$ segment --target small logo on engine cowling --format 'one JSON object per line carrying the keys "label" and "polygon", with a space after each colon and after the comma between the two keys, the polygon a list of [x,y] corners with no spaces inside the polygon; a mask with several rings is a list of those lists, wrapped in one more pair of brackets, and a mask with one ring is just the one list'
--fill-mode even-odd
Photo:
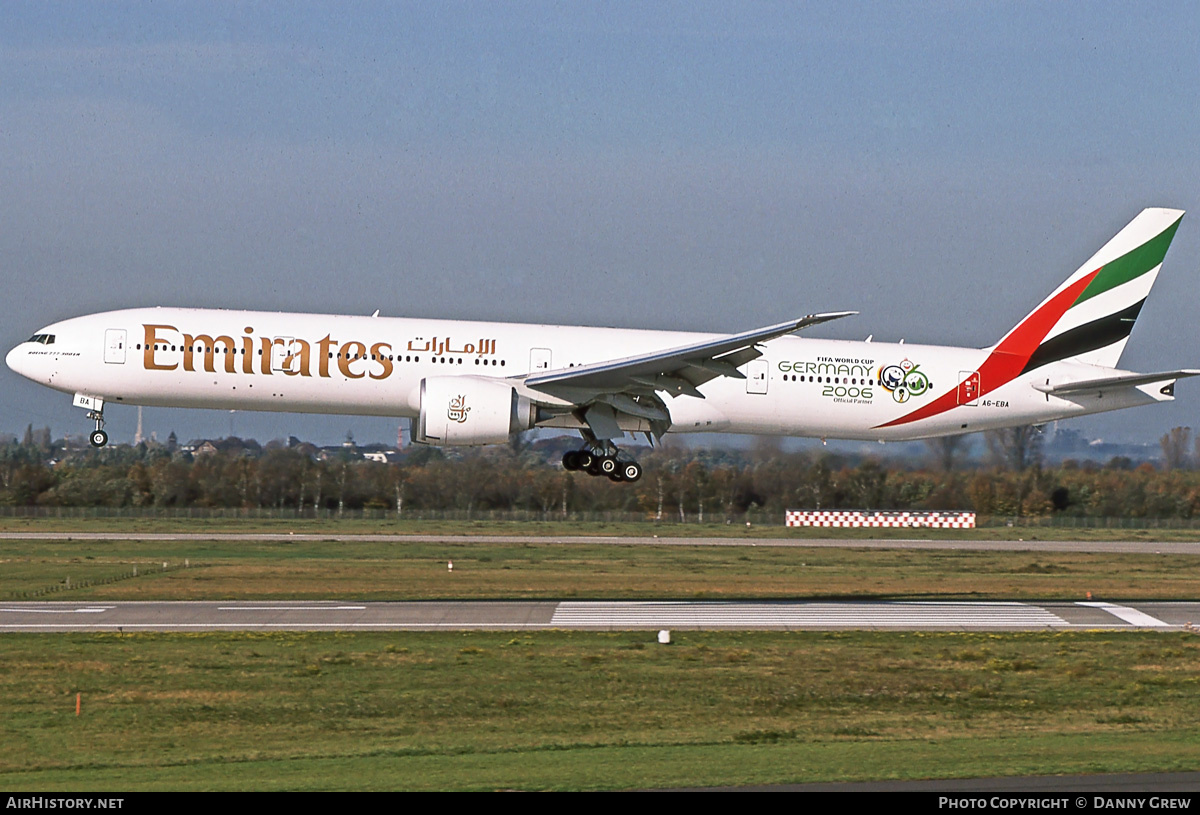
{"label": "small logo on engine cowling", "polygon": [[450,400],[447,415],[450,420],[460,423],[465,422],[470,409],[466,404],[465,395],[460,395]]}

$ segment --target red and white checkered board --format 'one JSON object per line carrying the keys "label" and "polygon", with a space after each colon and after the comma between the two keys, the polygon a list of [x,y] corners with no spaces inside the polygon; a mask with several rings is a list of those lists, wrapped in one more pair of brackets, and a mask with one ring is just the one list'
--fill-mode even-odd
{"label": "red and white checkered board", "polygon": [[786,523],[787,527],[837,527],[860,528],[975,528],[977,516],[972,512],[876,512],[854,511],[816,511],[786,510]]}

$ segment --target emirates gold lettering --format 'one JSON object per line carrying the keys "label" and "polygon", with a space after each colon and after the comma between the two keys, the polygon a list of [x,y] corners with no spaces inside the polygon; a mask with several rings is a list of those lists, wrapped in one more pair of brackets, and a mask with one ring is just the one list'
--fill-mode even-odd
{"label": "emirates gold lettering", "polygon": [[378,380],[384,379],[390,376],[393,371],[393,364],[387,352],[391,352],[392,348],[390,344],[384,343],[376,343],[371,346],[371,354],[375,361],[379,363],[382,369],[378,374],[373,371],[369,374],[370,378]]}
{"label": "emirates gold lettering", "polygon": [[160,339],[157,334],[158,330],[171,331],[177,330],[174,326],[166,325],[144,324],[144,330],[145,334],[143,348],[144,368],[148,370],[173,370],[178,367],[178,363],[164,364],[157,363],[155,359],[155,352]]}
{"label": "emirates gold lettering", "polygon": [[364,373],[354,372],[350,367],[352,363],[360,361],[366,351],[366,347],[363,343],[355,341],[351,341],[342,345],[338,357],[339,368],[342,374],[348,378],[355,379],[363,378]]}
{"label": "emirates gold lettering", "polygon": [[[242,336],[242,369],[245,374],[253,374],[253,359],[254,355],[253,338],[249,336]],[[253,333],[253,328],[248,326],[244,328],[244,334],[249,335]]]}
{"label": "emirates gold lettering", "polygon": [[[221,352],[224,357],[224,366],[227,373],[235,373],[235,358],[233,352],[236,346],[232,337],[220,335],[215,338],[209,335],[201,334],[193,335],[184,333],[183,368],[187,371],[194,371],[194,353],[201,352],[204,356],[204,370],[209,373],[215,373],[214,355]],[[222,344],[222,350],[218,351],[216,347],[218,343]]]}
{"label": "emirates gold lettering", "polygon": [[310,367],[310,347],[308,342],[302,339],[292,339],[283,363],[284,373],[291,376],[298,375],[307,377],[311,376]]}
{"label": "emirates gold lettering", "polygon": [[329,361],[332,355],[332,349],[338,345],[338,341],[331,338],[331,334],[326,334],[324,338],[318,341],[319,359],[318,365],[320,377],[327,378],[330,376],[329,369]]}
{"label": "emirates gold lettering", "polygon": [[273,344],[273,340],[268,337],[261,337],[259,353],[261,358],[260,363],[260,370],[263,375],[272,375],[271,367]]}
{"label": "emirates gold lettering", "polygon": [[[257,335],[253,326],[245,326],[240,337],[181,332],[176,326],[164,324],[143,324],[144,334],[142,349],[144,369],[159,371],[183,370],[189,372],[217,373],[219,367],[224,373],[269,376],[281,373],[288,376],[331,378],[339,374],[348,379],[386,380],[394,374],[396,361],[408,361],[403,357],[394,357],[394,344],[389,342],[340,341],[328,333],[318,341]],[[497,340],[485,338],[459,344],[446,337],[434,337],[430,340],[417,337],[407,341],[407,351],[429,352],[435,357],[454,355],[496,355]],[[255,355],[259,357],[257,367],[254,362]]]}

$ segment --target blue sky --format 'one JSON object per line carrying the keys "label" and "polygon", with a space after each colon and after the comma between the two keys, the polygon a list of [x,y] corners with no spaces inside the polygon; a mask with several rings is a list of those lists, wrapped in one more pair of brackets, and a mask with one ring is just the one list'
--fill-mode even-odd
{"label": "blue sky", "polygon": [[[992,343],[1144,206],[1193,207],[1199,189],[1200,6],[1184,3],[253,3],[32,3],[7,5],[0,37],[0,269],[11,307],[0,333],[5,349],[54,319],[133,305],[182,305],[560,322],[735,332],[817,310],[860,310],[819,335],[981,345]],[[1200,235],[1186,217],[1122,362],[1132,368],[1200,366],[1194,308]],[[394,439],[394,421],[146,410],[147,427],[161,434],[342,437]],[[5,370],[0,373],[0,431],[49,422],[56,433],[87,431],[81,410]],[[1175,424],[1196,425],[1200,388],[1184,382],[1175,405],[1079,421],[1077,428],[1109,438],[1152,441]],[[134,412],[126,407],[109,420],[114,439],[132,435]]]}

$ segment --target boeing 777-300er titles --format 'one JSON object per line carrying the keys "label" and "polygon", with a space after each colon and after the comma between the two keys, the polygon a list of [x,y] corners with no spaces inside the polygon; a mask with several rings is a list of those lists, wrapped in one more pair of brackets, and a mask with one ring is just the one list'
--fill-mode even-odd
{"label": "boeing 777-300er titles", "polygon": [[642,468],[614,444],[630,431],[655,439],[670,431],[769,434],[865,440],[907,440],[1032,424],[1173,399],[1174,382],[1200,369],[1134,373],[1115,367],[1184,212],[1147,208],[993,346],[984,349],[798,338],[789,334],[854,312],[816,314],[736,335],[497,323],[178,308],[129,309],[84,316],[48,325],[6,355],[9,368],[36,382],[70,394],[95,422],[91,444],[105,445],[104,406],[111,402],[152,406],[375,415],[414,418],[413,441],[426,444],[462,446],[504,443],[512,434],[538,427],[577,429],[585,443],[562,458],[565,468],[636,482]]}

